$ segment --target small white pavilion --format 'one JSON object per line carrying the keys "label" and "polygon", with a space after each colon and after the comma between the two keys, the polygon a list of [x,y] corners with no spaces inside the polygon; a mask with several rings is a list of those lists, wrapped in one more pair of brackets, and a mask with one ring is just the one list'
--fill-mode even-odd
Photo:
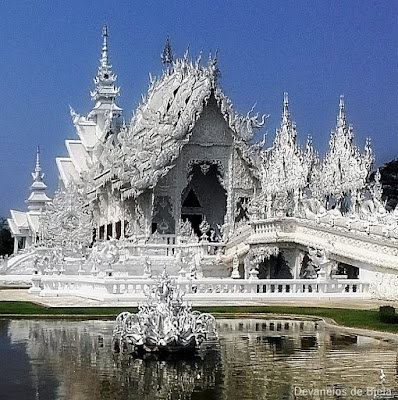
{"label": "small white pavilion", "polygon": [[22,211],[10,210],[11,216],[8,221],[12,236],[14,237],[14,249],[13,253],[16,254],[20,250],[30,246],[36,242],[39,229],[39,222],[40,216],[47,202],[52,201],[45,192],[48,186],[43,181],[44,175],[41,171],[40,160],[40,150],[38,146],[37,150],[36,163],[35,169],[32,173],[33,182],[30,188],[31,193],[26,202],[28,205],[28,211]]}

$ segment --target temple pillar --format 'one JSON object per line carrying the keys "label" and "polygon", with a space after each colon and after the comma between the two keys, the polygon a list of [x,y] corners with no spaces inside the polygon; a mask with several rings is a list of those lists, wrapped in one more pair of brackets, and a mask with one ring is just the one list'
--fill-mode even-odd
{"label": "temple pillar", "polygon": [[226,196],[227,194],[226,201],[226,217],[224,223],[230,224],[231,227],[235,226],[234,225],[234,195],[233,187],[234,165],[234,149],[235,148],[231,147],[231,152],[229,160],[229,171],[226,192],[227,190]]}
{"label": "temple pillar", "polygon": [[18,240],[17,236],[14,236],[14,245],[13,254],[17,254],[18,250]]}
{"label": "temple pillar", "polygon": [[180,159],[177,163],[176,167],[175,180],[174,203],[174,207],[175,235],[179,237],[180,231],[181,212],[182,204],[181,205],[182,198],[182,189],[180,186],[182,171],[181,162]]}
{"label": "temple pillar", "polygon": [[251,268],[250,258],[251,256],[249,252],[244,258],[243,267],[244,265],[244,279],[248,279],[249,277],[250,268]]}

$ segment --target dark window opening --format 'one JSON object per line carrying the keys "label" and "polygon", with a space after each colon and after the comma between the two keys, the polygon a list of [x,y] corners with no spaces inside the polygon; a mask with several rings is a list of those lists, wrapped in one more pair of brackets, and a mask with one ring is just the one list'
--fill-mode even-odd
{"label": "dark window opening", "polygon": [[115,229],[116,227],[115,231],[116,229],[116,239],[120,239],[121,235],[121,221],[118,221],[116,224]]}
{"label": "dark window opening", "polygon": [[112,238],[112,224],[108,224],[107,227],[107,240],[111,238]]}
{"label": "dark window opening", "polygon": [[191,188],[189,192],[182,205],[184,207],[190,207],[188,208],[197,207],[201,207],[201,205],[193,189]]}

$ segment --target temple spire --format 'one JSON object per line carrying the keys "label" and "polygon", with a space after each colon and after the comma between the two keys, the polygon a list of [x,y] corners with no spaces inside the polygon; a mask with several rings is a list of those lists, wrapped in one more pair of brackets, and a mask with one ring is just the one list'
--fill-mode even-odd
{"label": "temple spire", "polygon": [[42,174],[41,175],[40,156],[40,150],[39,146],[37,146],[36,163],[35,169],[33,173],[31,174],[34,182],[40,182],[42,181],[44,177],[44,173]]}
{"label": "temple spire", "polygon": [[101,65],[105,67],[105,66],[109,65],[108,60],[108,49],[107,44],[108,32],[108,28],[106,24],[105,24],[103,28],[102,34],[103,38],[102,56],[101,59]]}
{"label": "temple spire", "polygon": [[286,92],[284,92],[284,104],[282,118],[282,123],[285,124],[289,124],[290,122],[290,114],[288,108],[289,104],[288,97],[288,93]]}
{"label": "temple spire", "polygon": [[167,36],[167,37],[164,49],[162,53],[161,54],[161,58],[163,63],[166,67],[170,67],[172,65],[173,61],[173,55],[171,46],[169,38],[169,36]]}
{"label": "temple spire", "polygon": [[94,79],[95,86],[95,90],[91,94],[92,100],[99,101],[103,103],[115,102],[116,97],[120,95],[120,88],[115,87],[114,83],[115,83],[117,77],[112,71],[112,65],[110,64],[108,50],[108,28],[106,24],[105,24],[102,31],[103,42],[100,63],[96,77]]}
{"label": "temple spire", "polygon": [[339,114],[337,118],[337,127],[343,127],[343,129],[346,125],[346,117],[344,109],[345,111],[344,95],[340,95],[339,108]]}
{"label": "temple spire", "polygon": [[47,187],[43,181],[44,173],[41,173],[42,170],[40,164],[40,149],[38,145],[36,156],[36,163],[34,172],[32,172],[32,176],[33,182],[30,188],[31,193],[29,197],[26,201],[28,204],[28,209],[31,211],[41,211],[44,207],[45,203],[51,200],[46,194],[45,191]]}

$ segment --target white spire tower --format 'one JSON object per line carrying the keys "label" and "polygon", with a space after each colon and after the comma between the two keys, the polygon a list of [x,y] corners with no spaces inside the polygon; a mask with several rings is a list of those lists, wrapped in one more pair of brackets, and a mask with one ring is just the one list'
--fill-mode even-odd
{"label": "white spire tower", "polygon": [[45,191],[47,187],[43,181],[44,173],[41,173],[40,158],[40,150],[38,145],[37,149],[36,164],[35,169],[32,173],[33,182],[30,188],[31,192],[30,197],[25,201],[28,203],[28,207],[29,211],[34,211],[41,212],[47,202],[52,200],[46,195]]}
{"label": "white spire tower", "polygon": [[114,84],[117,78],[117,77],[112,71],[112,66],[109,61],[108,50],[108,30],[107,25],[104,25],[102,33],[103,39],[102,53],[98,70],[97,75],[94,79],[95,86],[95,90],[91,94],[92,99],[97,102],[106,103],[113,103],[120,94],[120,88],[115,86]]}
{"label": "white spire tower", "polygon": [[110,64],[108,52],[108,28],[105,23],[102,33],[103,41],[101,57],[96,77],[94,78],[95,88],[91,93],[91,97],[96,103],[94,107],[87,117],[90,119],[95,119],[102,132],[101,137],[107,133],[105,128],[109,127],[114,119],[120,117],[122,113],[122,109],[116,105],[115,100],[120,94],[120,88],[115,86],[115,82],[117,77],[112,71],[112,65]]}

